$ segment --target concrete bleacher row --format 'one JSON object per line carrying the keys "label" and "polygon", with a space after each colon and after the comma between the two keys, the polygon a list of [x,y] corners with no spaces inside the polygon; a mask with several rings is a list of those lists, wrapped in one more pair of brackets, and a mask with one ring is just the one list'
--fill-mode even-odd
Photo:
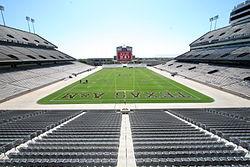
{"label": "concrete bleacher row", "polygon": [[5,64],[3,65],[9,64],[13,65],[20,64],[25,64],[38,63],[40,64],[44,62],[49,62],[70,61],[75,60],[74,58],[68,55],[57,50],[56,51],[57,46],[56,46],[47,40],[36,34],[9,27],[0,25],[0,64]]}
{"label": "concrete bleacher row", "polygon": [[[249,150],[244,143],[249,142],[249,122],[242,120],[248,117],[244,113],[250,110],[246,108],[244,109],[198,109],[169,110],[165,112],[162,110],[140,110],[129,113],[129,118],[132,135],[136,166],[141,167],[180,166],[216,166],[231,167],[240,166],[245,167],[250,165],[250,159],[247,150],[235,148],[241,145]],[[0,166],[107,166],[117,166],[119,155],[119,150],[122,131],[127,129],[121,129],[122,122],[124,117],[121,113],[113,111],[58,111],[19,111],[20,120],[12,119],[18,116],[18,111],[0,111],[0,115],[10,113],[7,122],[0,124],[0,130],[1,134],[0,139],[0,147],[3,154],[0,155]],[[225,138],[240,145],[228,144],[224,139]],[[197,129],[194,125],[199,126],[205,130]],[[212,135],[204,131],[206,130],[211,131]],[[123,147],[131,147],[124,144]],[[215,136],[220,135],[222,139]],[[221,113],[231,113],[229,115]],[[190,122],[190,124],[182,120]],[[242,133],[245,129],[246,133]]]}
{"label": "concrete bleacher row", "polygon": [[56,48],[56,46],[40,36],[36,34],[31,33],[17,29],[5,26],[0,25],[0,41],[2,42],[9,43],[13,43],[27,45],[40,46],[48,48]]}
{"label": "concrete bleacher row", "polygon": [[198,49],[192,50],[177,57],[176,60],[186,61],[195,62],[193,61],[200,62],[207,62],[216,61],[217,63],[222,62],[232,63],[239,62],[243,64],[245,64],[250,61],[250,46],[233,46],[227,47],[229,46],[225,46],[223,47],[218,48]]}
{"label": "concrete bleacher row", "polygon": [[19,70],[12,68],[14,69],[9,69],[1,71],[0,72],[0,101],[17,95],[33,89],[41,87],[68,77],[73,74],[79,74],[87,71],[93,68],[94,67],[78,62],[74,61],[74,62],[66,64],[57,65],[51,66],[45,66],[41,68],[20,68]]}
{"label": "concrete bleacher row", "polygon": [[231,67],[227,66],[222,66],[200,63],[195,63],[179,62],[175,60],[173,60],[166,63],[166,64],[154,66],[158,69],[167,71],[171,73],[177,73],[177,74],[188,78],[194,80],[225,90],[245,97],[250,98],[250,82],[248,78],[250,77],[250,69],[248,68]]}
{"label": "concrete bleacher row", "polygon": [[0,45],[0,63],[27,62],[29,61],[34,62],[54,61],[62,61],[71,60],[75,60],[75,59],[57,50],[53,49],[36,48],[32,47],[25,46],[16,46]]}
{"label": "concrete bleacher row", "polygon": [[[249,65],[250,61],[250,34],[249,9],[245,9],[238,10],[248,13],[244,19],[245,20],[233,23],[228,26],[217,29],[206,33],[200,37],[190,44],[190,51],[183,54],[177,57],[176,60],[192,62],[220,63],[227,64],[240,64]],[[249,3],[247,0],[248,7],[249,8]]]}
{"label": "concrete bleacher row", "polygon": [[212,31],[209,32],[199,38],[192,43],[191,42],[190,47],[197,47],[207,45],[217,44],[222,43],[222,45],[227,42],[241,42],[250,37],[250,31],[249,26],[250,28],[250,24],[248,21],[248,23],[233,25],[232,25],[225,27]]}

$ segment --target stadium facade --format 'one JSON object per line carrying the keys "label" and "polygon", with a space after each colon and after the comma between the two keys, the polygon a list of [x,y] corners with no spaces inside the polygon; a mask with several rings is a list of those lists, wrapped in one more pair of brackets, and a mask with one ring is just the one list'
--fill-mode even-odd
{"label": "stadium facade", "polygon": [[[38,35],[0,25],[0,135],[0,166],[83,166],[94,167],[98,166],[105,167],[117,166],[122,167],[196,166],[206,166],[241,167],[250,166],[250,108],[231,108],[227,106],[219,108],[211,108],[213,104],[203,104],[198,108],[194,109],[192,103],[187,107],[177,109],[165,108],[157,109],[153,107],[147,110],[137,107],[131,110],[125,106],[121,111],[110,109],[87,110],[87,105],[80,105],[80,110],[73,110],[72,107],[52,110],[53,106],[46,106],[48,109],[13,110],[2,108],[7,104],[16,99],[18,103],[23,96],[26,100],[21,105],[28,105],[30,93],[42,90],[53,85],[57,86],[64,83],[66,78],[78,81],[82,76],[87,76],[99,70],[95,67],[78,62],[72,57],[57,50],[55,45]],[[249,105],[250,91],[250,18],[249,10],[250,2],[249,0],[234,8],[230,16],[230,25],[207,33],[190,44],[190,51],[179,56],[172,60],[149,69],[169,77],[174,73],[173,79],[180,81],[194,81],[199,83],[198,87],[205,88],[212,87],[218,89],[216,92],[226,91],[228,96],[236,97]],[[213,102],[220,103],[228,99],[226,98]]]}

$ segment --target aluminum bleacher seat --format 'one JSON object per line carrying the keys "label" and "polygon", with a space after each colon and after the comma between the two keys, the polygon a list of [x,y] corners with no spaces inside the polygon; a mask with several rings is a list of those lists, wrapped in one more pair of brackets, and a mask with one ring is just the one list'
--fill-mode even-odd
{"label": "aluminum bleacher seat", "polygon": [[32,143],[28,144],[28,147],[20,148],[18,153],[10,153],[9,158],[1,162],[5,165],[21,165],[30,166],[34,165],[47,166],[117,166],[117,161],[119,142],[120,135],[121,117],[121,113],[112,112],[88,112],[78,117],[59,128]]}
{"label": "aluminum bleacher seat", "polygon": [[150,112],[139,111],[129,114],[130,118],[133,142],[136,161],[137,166],[188,166],[192,165],[197,166],[219,166],[223,164],[237,165],[241,165],[243,166],[250,163],[250,159],[244,157],[246,153],[242,151],[235,151],[234,147],[227,145],[223,142],[216,139],[205,133],[162,111],[154,112],[156,111]]}
{"label": "aluminum bleacher seat", "polygon": [[8,110],[4,110],[0,111],[0,124],[3,123],[9,122],[10,121],[24,118],[30,116],[28,115],[35,113],[33,112],[37,112],[39,111],[26,110],[22,111]]}
{"label": "aluminum bleacher seat", "polygon": [[250,116],[249,112],[250,110],[247,108],[231,108],[233,109],[229,109],[215,110],[218,112],[223,114],[223,113],[229,116],[235,117],[240,119],[247,120],[247,121],[250,120]]}
{"label": "aluminum bleacher seat", "polygon": [[[0,124],[0,136],[1,150],[5,152],[14,147],[15,147],[15,143],[18,143],[18,145],[27,141],[35,137],[43,132],[48,130],[52,128],[60,123],[64,122],[79,113],[81,112],[77,111],[30,111],[32,113],[28,113],[29,111],[7,111],[5,112],[10,112],[10,114],[6,113],[8,115],[9,121],[5,121],[4,123]],[[28,114],[23,115],[22,112],[28,112],[26,113]],[[18,115],[18,117],[16,116],[14,115]],[[22,117],[19,116],[22,115]]]}
{"label": "aluminum bleacher seat", "polygon": [[[228,109],[212,109],[208,110],[196,109],[192,109],[190,110],[171,110],[171,112],[199,126],[202,126],[206,128],[206,130],[210,131],[215,134],[230,141],[235,142],[235,141],[239,143],[236,144],[240,144],[242,139],[243,146],[244,144],[248,150],[249,148],[250,140],[250,124],[247,120],[248,118],[244,119],[238,115],[238,116],[227,114],[230,113],[231,109],[227,112]],[[248,111],[250,110],[248,109],[243,109]]]}

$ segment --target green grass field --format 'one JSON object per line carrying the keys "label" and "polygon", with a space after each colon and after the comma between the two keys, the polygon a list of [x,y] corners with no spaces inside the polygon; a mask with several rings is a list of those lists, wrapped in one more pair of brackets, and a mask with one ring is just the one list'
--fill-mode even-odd
{"label": "green grass field", "polygon": [[[112,103],[205,103],[212,102],[213,99],[194,90],[174,81],[152,71],[146,68],[117,68],[113,69],[103,69],[83,79],[82,78],[83,84],[78,81],[60,90],[55,92],[44,98],[38,101],[39,104],[89,104]],[[88,83],[84,82],[88,79]]]}

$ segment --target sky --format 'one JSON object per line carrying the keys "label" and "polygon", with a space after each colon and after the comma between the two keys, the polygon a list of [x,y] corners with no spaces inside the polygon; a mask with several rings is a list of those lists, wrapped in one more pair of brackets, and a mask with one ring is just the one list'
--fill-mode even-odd
{"label": "sky", "polygon": [[[9,26],[28,31],[28,26],[25,17],[28,16],[35,19],[35,32],[59,47],[58,49],[76,58],[112,58],[116,53],[116,46],[126,45],[133,47],[133,54],[137,57],[174,57],[183,53],[189,50],[189,44],[196,39],[208,31],[210,27],[209,18],[219,14],[219,19],[217,24],[217,28],[223,27],[229,25],[229,15],[234,6],[245,0],[0,0],[0,4],[5,7],[4,15],[7,26]],[[1,18],[0,23],[2,24]]]}

